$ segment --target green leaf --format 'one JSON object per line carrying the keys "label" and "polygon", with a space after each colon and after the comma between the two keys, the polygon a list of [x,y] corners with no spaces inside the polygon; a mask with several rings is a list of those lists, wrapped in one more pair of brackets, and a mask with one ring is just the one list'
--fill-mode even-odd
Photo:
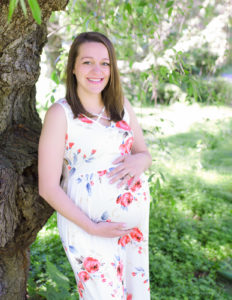
{"label": "green leaf", "polygon": [[17,7],[18,1],[19,0],[10,0],[9,7],[8,18],[8,22],[10,22],[12,18],[13,13],[16,7]]}
{"label": "green leaf", "polygon": [[128,12],[130,15],[132,12],[132,8],[130,3],[125,3],[124,8],[125,6],[125,8]]}
{"label": "green leaf", "polygon": [[155,23],[159,24],[159,20],[156,14],[153,15]]}
{"label": "green leaf", "polygon": [[27,16],[27,11],[26,7],[25,2],[24,0],[20,0],[20,4],[22,9],[25,16]]}
{"label": "green leaf", "polygon": [[166,4],[166,8],[169,8],[173,6],[174,1],[168,1]]}
{"label": "green leaf", "polygon": [[51,75],[51,79],[57,84],[61,83],[60,82],[59,78],[56,72],[57,71],[53,71]]}
{"label": "green leaf", "polygon": [[154,173],[150,175],[148,179],[149,184],[152,180],[152,179],[155,175],[155,173]]}
{"label": "green leaf", "polygon": [[166,181],[165,177],[161,171],[159,171],[159,173],[161,177],[164,182]]}
{"label": "green leaf", "polygon": [[138,5],[143,7],[147,5],[146,1],[140,1]]}
{"label": "green leaf", "polygon": [[218,272],[223,278],[227,279],[227,280],[232,282],[232,272],[231,272],[224,270],[219,270],[219,272]]}
{"label": "green leaf", "polygon": [[155,184],[157,190],[161,189],[159,188],[161,187],[159,178],[157,178]]}
{"label": "green leaf", "polygon": [[168,10],[168,16],[170,17],[172,13],[173,9],[173,7],[170,7]]}
{"label": "green leaf", "polygon": [[69,286],[69,281],[67,277],[62,273],[58,270],[56,266],[48,260],[46,261],[47,271],[51,279],[56,283],[60,290],[61,289],[68,290]]}
{"label": "green leaf", "polygon": [[41,23],[41,11],[38,3],[37,0],[28,0],[28,2],[32,12],[32,14],[36,22],[40,25]]}
{"label": "green leaf", "polygon": [[135,61],[131,60],[129,62],[129,67],[132,68],[134,62]]}
{"label": "green leaf", "polygon": [[55,97],[52,95],[50,99],[51,103],[54,103],[55,101]]}

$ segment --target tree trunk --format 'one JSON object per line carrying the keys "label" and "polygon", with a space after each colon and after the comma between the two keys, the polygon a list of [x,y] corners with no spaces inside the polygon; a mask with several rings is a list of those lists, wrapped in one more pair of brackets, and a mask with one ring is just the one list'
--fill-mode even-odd
{"label": "tree trunk", "polygon": [[20,7],[15,10],[11,24],[7,23],[8,8],[9,0],[0,0],[0,300],[7,300],[26,299],[26,285],[29,266],[29,245],[35,240],[37,232],[41,229],[53,211],[38,195],[37,180],[37,149],[41,126],[41,121],[37,113],[35,105],[35,84],[39,76],[40,70],[39,66],[42,49],[46,42],[47,36],[46,23],[53,11],[63,9],[69,0],[38,0],[42,14],[42,25],[37,25],[33,19],[27,7],[29,17],[25,18]]}

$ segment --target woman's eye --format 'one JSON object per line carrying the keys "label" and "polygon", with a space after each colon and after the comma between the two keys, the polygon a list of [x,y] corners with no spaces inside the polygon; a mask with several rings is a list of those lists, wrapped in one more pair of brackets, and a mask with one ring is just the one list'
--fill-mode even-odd
{"label": "woman's eye", "polygon": [[90,61],[86,61],[84,62],[83,63],[83,64],[87,64],[87,65],[92,63]]}
{"label": "woman's eye", "polygon": [[103,66],[110,66],[110,64],[106,62],[105,63],[104,61]]}

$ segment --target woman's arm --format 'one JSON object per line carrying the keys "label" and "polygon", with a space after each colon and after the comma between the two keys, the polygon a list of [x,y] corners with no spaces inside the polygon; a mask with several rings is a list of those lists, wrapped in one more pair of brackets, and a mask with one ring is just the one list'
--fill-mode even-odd
{"label": "woman's arm", "polygon": [[48,111],[46,114],[44,123],[39,143],[39,157],[38,161],[39,181],[39,194],[57,211],[62,215],[83,229],[90,234],[108,237],[115,237],[130,233],[130,230],[123,230],[125,224],[119,223],[111,223],[107,222],[95,223],[70,199],[60,186],[60,180],[62,169],[65,145],[65,137],[67,129],[66,118],[63,108],[58,104],[54,104]]}
{"label": "woman's arm", "polygon": [[125,99],[125,107],[129,113],[130,119],[130,126],[134,134],[134,138],[131,155],[125,155],[120,157],[114,161],[114,164],[120,164],[114,170],[110,172],[108,176],[112,178],[111,183],[113,183],[120,180],[119,187],[127,183],[132,176],[134,178],[130,182],[130,186],[133,186],[139,178],[139,177],[145,170],[149,168],[152,162],[152,158],[147,148],[144,138],[142,130],[139,124],[136,116],[131,105],[127,99]]}

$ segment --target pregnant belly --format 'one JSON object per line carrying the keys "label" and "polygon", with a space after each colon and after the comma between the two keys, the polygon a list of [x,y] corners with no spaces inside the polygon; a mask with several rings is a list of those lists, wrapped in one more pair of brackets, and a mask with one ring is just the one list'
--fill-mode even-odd
{"label": "pregnant belly", "polygon": [[97,190],[96,188],[96,194],[91,198],[89,210],[91,216],[90,217],[96,221],[119,222],[125,223],[127,229],[139,226],[140,222],[144,217],[148,208],[147,201],[147,193],[143,187],[140,187],[139,191],[135,192],[128,189],[123,188],[119,189],[115,186],[109,185],[103,185]]}
{"label": "pregnant belly", "polygon": [[105,176],[99,177],[100,176],[93,177],[90,182],[88,175],[81,181],[73,181],[68,183],[67,186],[64,182],[63,187],[70,197],[93,221],[98,222],[104,221],[107,222],[121,222],[126,224],[126,228],[131,228],[138,227],[149,209],[149,192],[146,178],[142,176],[138,184],[133,187],[135,188],[128,189],[127,187],[117,188],[117,184],[109,184],[109,180]]}

